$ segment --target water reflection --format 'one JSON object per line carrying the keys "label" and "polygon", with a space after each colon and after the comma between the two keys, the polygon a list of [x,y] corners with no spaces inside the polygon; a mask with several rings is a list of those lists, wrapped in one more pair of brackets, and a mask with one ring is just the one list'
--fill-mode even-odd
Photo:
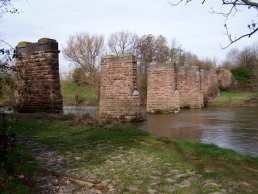
{"label": "water reflection", "polygon": [[206,131],[207,127],[203,126],[203,133],[201,141],[207,143],[213,143],[218,145],[222,147],[228,147],[240,152],[245,153],[252,155],[258,156],[258,110],[254,108],[237,108],[233,109],[224,109],[224,114],[223,118],[220,114],[215,115],[215,125],[207,125],[211,129]]}
{"label": "water reflection", "polygon": [[[198,126],[198,124],[202,122],[202,118],[200,117],[195,118],[188,116],[187,117],[188,112],[185,112],[185,118],[184,116],[183,118],[181,114],[148,114],[147,117],[147,121],[140,123],[135,124],[136,126],[140,128],[148,131],[154,134],[165,136],[175,139],[180,140],[184,140],[188,139],[195,140],[199,140],[201,136],[201,130]],[[193,126],[193,123],[195,123],[195,126]]]}
{"label": "water reflection", "polygon": [[[141,123],[135,123],[133,125],[143,130],[149,131],[151,133],[167,137],[178,140],[191,140],[200,141],[204,143],[213,143],[221,147],[229,148],[242,153],[251,155],[258,156],[258,108],[208,108],[200,110],[184,110],[179,114],[147,114],[147,120]],[[67,113],[73,111],[83,114],[86,112],[95,118],[98,114],[98,109],[95,107],[81,107],[75,111],[74,107],[70,107],[70,109],[64,108],[64,112]]]}

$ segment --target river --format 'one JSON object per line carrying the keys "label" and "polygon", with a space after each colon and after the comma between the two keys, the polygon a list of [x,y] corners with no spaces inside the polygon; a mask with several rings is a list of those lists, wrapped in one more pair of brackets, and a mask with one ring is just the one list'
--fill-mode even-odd
{"label": "river", "polygon": [[[146,114],[147,120],[143,122],[132,124],[135,126],[143,130],[149,131],[150,133],[168,137],[172,139],[181,140],[190,140],[199,141],[203,143],[212,143],[224,148],[229,148],[241,153],[254,156],[258,156],[258,108],[243,107],[239,108],[231,107],[227,108],[223,108],[206,108],[199,110],[194,109],[192,110],[183,110],[178,114]],[[98,114],[98,109],[95,107],[80,107],[76,109],[73,107],[65,107],[64,110],[65,113],[71,112],[72,113],[82,114],[88,112],[91,116],[96,117]]]}

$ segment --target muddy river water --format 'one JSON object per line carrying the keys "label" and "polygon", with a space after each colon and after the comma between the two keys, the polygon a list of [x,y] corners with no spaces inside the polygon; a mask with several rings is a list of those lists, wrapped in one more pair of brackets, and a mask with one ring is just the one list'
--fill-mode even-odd
{"label": "muddy river water", "polygon": [[[134,124],[133,125],[143,130],[150,131],[148,132],[178,140],[190,140],[199,141],[205,143],[212,143],[221,147],[233,149],[238,152],[254,156],[258,156],[258,107],[252,108],[248,107],[240,108],[223,108],[207,108],[199,110],[184,110],[177,114],[146,114],[147,120],[143,122]],[[95,107],[79,107],[77,110],[73,107],[64,107],[65,113],[71,112],[80,114],[87,112],[94,117],[98,115],[98,109]]]}

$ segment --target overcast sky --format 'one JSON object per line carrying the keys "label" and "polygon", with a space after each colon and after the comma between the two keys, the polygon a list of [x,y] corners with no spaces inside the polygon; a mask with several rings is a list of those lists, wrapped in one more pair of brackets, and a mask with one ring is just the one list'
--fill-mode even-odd
{"label": "overcast sky", "polygon": [[[134,32],[140,35],[148,34],[161,35],[165,36],[169,40],[175,39],[177,43],[181,45],[184,50],[192,52],[202,59],[208,57],[223,60],[227,52],[234,47],[241,49],[258,41],[258,35],[256,34],[250,39],[247,38],[240,41],[228,49],[223,50],[220,45],[226,45],[228,42],[223,25],[225,20],[221,15],[211,14],[211,5],[215,10],[222,11],[222,6],[208,3],[201,6],[201,0],[196,0],[191,4],[174,7],[169,4],[169,0],[72,0],[14,0],[14,6],[19,9],[20,14],[9,15],[5,15],[0,24],[1,28],[1,37],[14,46],[21,41],[35,42],[42,37],[46,37],[56,39],[59,43],[60,50],[65,44],[69,36],[82,31],[99,34],[104,34],[107,40],[109,33],[120,31],[127,31]],[[247,30],[247,23],[251,22],[256,13],[244,10],[240,10],[233,19],[229,21],[229,27],[234,35],[240,35]],[[65,61],[60,52],[60,68],[62,72],[69,70],[69,63]],[[216,1],[220,3],[220,0]]]}

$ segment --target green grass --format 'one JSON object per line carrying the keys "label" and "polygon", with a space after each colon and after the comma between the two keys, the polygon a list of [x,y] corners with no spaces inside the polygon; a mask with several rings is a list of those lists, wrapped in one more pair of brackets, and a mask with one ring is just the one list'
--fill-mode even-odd
{"label": "green grass", "polygon": [[[10,121],[10,125],[13,131],[20,135],[31,138],[40,143],[48,145],[67,158],[71,158],[71,162],[65,166],[65,173],[69,175],[87,177],[93,177],[104,180],[112,180],[113,185],[120,193],[126,192],[129,186],[133,184],[135,180],[142,180],[141,192],[145,193],[152,183],[151,178],[156,171],[161,172],[161,181],[155,189],[159,192],[163,192],[167,193],[171,185],[166,182],[166,175],[173,169],[185,174],[194,172],[193,178],[196,178],[189,188],[180,188],[175,186],[177,193],[207,193],[221,191],[215,188],[204,188],[205,181],[212,180],[220,185],[220,189],[224,189],[229,193],[255,193],[258,186],[258,158],[242,155],[230,150],[220,148],[214,145],[208,145],[195,142],[179,142],[170,140],[167,138],[155,137],[141,131],[128,126],[116,125],[109,125],[101,127],[84,126],[74,123],[74,121],[60,121],[40,119],[23,119],[19,118]],[[180,184],[184,179],[180,178],[176,180],[175,185]],[[82,158],[78,161],[72,159],[78,156]],[[172,166],[166,166],[167,162]],[[240,183],[248,183],[248,187],[247,185]]]}
{"label": "green grass", "polygon": [[75,97],[77,95],[79,96],[79,100],[81,101],[80,105],[97,105],[98,103],[97,95],[95,90],[91,88],[81,87],[69,80],[61,80],[61,92],[63,96],[64,105],[75,105],[76,102]]}
{"label": "green grass", "polygon": [[[33,155],[27,151],[26,151],[24,147],[16,143],[16,147],[11,153],[5,161],[0,162],[0,193],[8,194],[11,193],[18,193],[25,194],[30,193],[31,182],[32,184],[33,182],[33,176],[37,174],[39,171],[39,167]],[[24,176],[20,179],[19,176]]]}
{"label": "green grass", "polygon": [[213,106],[251,106],[250,102],[249,102],[251,98],[256,98],[258,97],[258,93],[244,92],[232,92],[222,91],[219,97],[217,97],[211,101],[210,101],[208,105]]}
{"label": "green grass", "polygon": [[257,94],[256,93],[244,92],[230,92],[222,91],[220,97],[223,98],[236,98],[234,97],[241,98],[248,98],[252,96],[253,94]]}
{"label": "green grass", "polygon": [[[81,87],[77,85],[70,80],[62,80],[60,81],[61,85],[61,91],[63,98],[64,105],[75,105],[76,103],[76,95],[78,95],[79,103],[81,105],[97,105],[98,103],[98,98],[95,89],[90,88],[86,87]],[[10,88],[6,86],[3,90],[3,96],[0,96],[0,106],[8,106],[11,104],[10,97],[12,94],[12,92]]]}

